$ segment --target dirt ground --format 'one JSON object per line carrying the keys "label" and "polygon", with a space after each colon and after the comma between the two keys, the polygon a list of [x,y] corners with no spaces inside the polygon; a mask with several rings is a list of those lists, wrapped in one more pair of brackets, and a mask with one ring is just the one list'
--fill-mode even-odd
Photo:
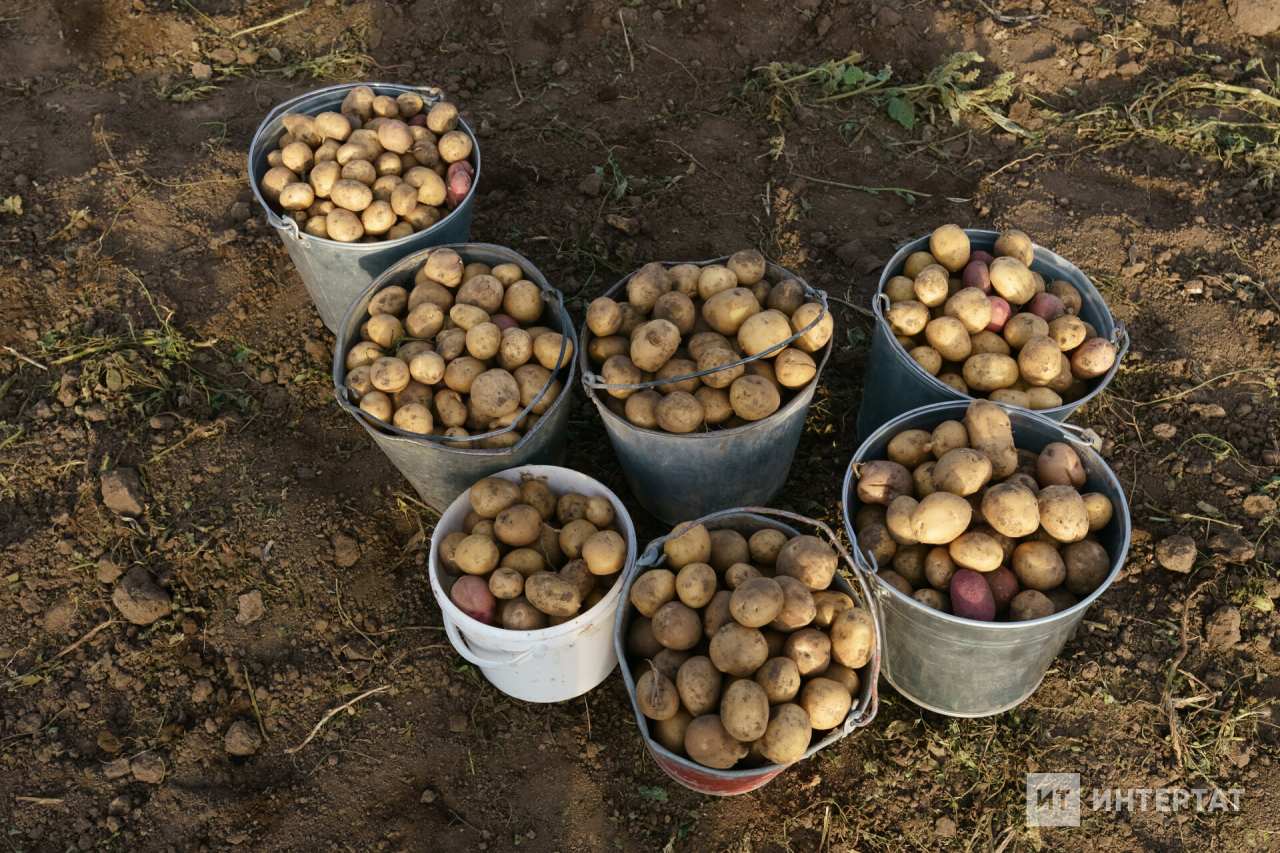
{"label": "dirt ground", "polygon": [[[0,849],[7,851],[135,850],[550,851],[1280,850],[1280,674],[1276,520],[1280,211],[1272,181],[1280,169],[1276,11],[1266,0],[921,3],[540,0],[536,2],[188,0],[3,0],[0,14]],[[569,296],[580,323],[586,300],[644,261],[707,259],[753,244],[837,298],[837,340],[780,505],[840,525],[840,481],[858,442],[854,428],[872,325],[864,309],[895,246],[944,224],[1022,229],[1090,274],[1132,336],[1132,349],[1112,387],[1075,417],[1098,432],[1129,497],[1135,535],[1121,578],[1094,607],[1035,695],[1019,709],[987,720],[952,720],[919,710],[885,686],[874,724],[748,795],[723,800],[695,795],[666,778],[644,751],[620,677],[559,706],[508,700],[451,651],[424,573],[433,515],[332,397],[329,335],[245,181],[249,141],[268,108],[311,87],[357,79],[442,85],[478,132],[484,157],[471,238],[517,248]],[[1024,786],[1027,771],[1080,772],[1083,788],[1243,788],[1238,810],[1091,812],[1080,829],[1025,827]],[[632,502],[595,412],[575,391],[570,461],[629,500],[643,541],[661,529]],[[1157,545],[1175,534],[1195,540],[1194,561],[1157,560]],[[299,749],[325,712],[375,689]],[[146,628],[128,622],[121,606],[164,613]],[[943,59],[964,50],[987,60],[960,70]],[[610,214],[635,219],[634,236],[605,222]]]}

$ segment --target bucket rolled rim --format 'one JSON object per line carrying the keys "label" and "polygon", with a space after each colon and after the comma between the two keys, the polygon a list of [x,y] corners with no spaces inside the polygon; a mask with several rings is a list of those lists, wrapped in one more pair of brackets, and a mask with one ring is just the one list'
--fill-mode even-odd
{"label": "bucket rolled rim", "polygon": [[[762,784],[781,772],[870,724],[879,712],[878,682],[883,654],[883,639],[877,603],[863,576],[865,570],[845,550],[829,526],[819,521],[786,511],[762,507],[739,507],[719,511],[679,525],[671,532],[650,542],[635,564],[622,592],[623,598],[615,614],[614,641],[622,676],[643,741],[653,754],[685,771],[722,779],[749,781],[767,775]],[[819,528],[828,534],[840,557],[844,558],[857,584],[857,588],[837,570],[832,580],[848,586],[856,605],[862,604],[871,615],[875,636],[875,650],[868,665],[871,669],[845,719],[840,725],[829,730],[822,740],[810,744],[801,758],[791,764],[769,764],[739,770],[710,768],[668,750],[649,733],[647,720],[638,706],[636,683],[629,666],[623,624],[626,614],[634,607],[629,598],[630,589],[644,571],[663,565],[667,556],[659,550],[666,541],[696,525],[744,518],[755,519],[794,536],[804,535],[780,519],[789,519]],[[685,780],[672,776],[685,785]]]}
{"label": "bucket rolled rim", "polygon": [[[1087,608],[1110,588],[1123,567],[1130,544],[1131,526],[1127,497],[1113,471],[1091,445],[1083,443],[1072,431],[1078,428],[1045,417],[1031,410],[987,400],[997,405],[1011,417],[1017,416],[1038,422],[1039,426],[1061,433],[1062,440],[1093,458],[1081,462],[1096,460],[1096,471],[1110,483],[1119,499],[1119,506],[1113,506],[1113,520],[1121,525],[1122,546],[1118,555],[1107,554],[1111,561],[1111,571],[1098,588],[1070,608],[1039,619],[1020,622],[984,622],[967,619],[929,608],[880,579],[875,559],[854,546],[854,558],[866,574],[873,579],[877,589],[914,608],[946,623],[970,627],[979,626],[997,631],[1015,631],[1031,626],[1047,626],[1053,623],[1081,617]],[[911,410],[887,422],[860,444],[847,469],[843,487],[842,513],[846,532],[851,542],[856,543],[850,497],[856,494],[854,467],[863,461],[868,449],[887,434],[893,434],[909,428],[902,423],[918,416],[937,413],[949,413],[958,408],[967,409],[970,402],[956,400],[931,404]]]}
{"label": "bucket rolled rim", "polygon": [[[570,475],[580,483],[590,483],[606,496],[615,507],[615,516],[623,521],[623,530],[627,543],[627,555],[619,577],[597,605],[566,622],[542,629],[518,631],[481,623],[462,612],[449,598],[438,578],[437,572],[444,570],[437,557],[437,536],[442,533],[446,536],[454,531],[442,531],[439,522],[432,534],[428,560],[428,570],[430,585],[445,618],[451,619],[460,632],[470,633],[496,642],[518,637],[518,642],[532,645],[560,638],[578,631],[592,622],[610,606],[616,608],[635,568],[638,554],[637,538],[631,518],[624,504],[613,491],[596,479],[566,467],[542,465],[523,465],[487,475],[522,483],[526,474],[545,483],[551,471],[558,476]],[[469,489],[458,496],[441,517],[440,521],[463,505],[470,506]]]}
{"label": "bucket rolled rim", "polygon": [[511,431],[546,394],[559,371],[552,372],[552,378],[524,410],[523,414],[507,427],[457,439],[409,433],[383,421],[371,423],[371,418],[345,397],[348,387],[343,384],[346,372],[345,363],[348,325],[359,304],[364,303],[363,311],[367,312],[368,302],[382,287],[385,280],[404,271],[405,267],[417,265],[433,252],[449,248],[464,258],[468,248],[509,255],[509,262],[524,264],[537,275],[540,290],[554,294],[562,329],[562,356],[567,346],[578,346],[577,338],[561,292],[549,284],[539,269],[526,258],[508,247],[484,243],[456,243],[422,248],[398,260],[373,279],[347,308],[335,339],[333,368],[334,396],[340,406],[381,438],[404,441],[417,445],[427,445],[455,453],[494,457],[515,452],[548,420],[551,413],[564,403],[572,388],[576,367],[576,358],[570,358],[567,365],[569,370],[560,393],[532,427],[526,431],[515,445],[502,448],[467,448],[454,445]]}
{"label": "bucket rolled rim", "polygon": [[[1075,402],[1043,410],[1035,410],[1012,407],[1017,410],[1037,414],[1060,415],[1063,419],[1101,393],[1114,378],[1130,346],[1130,340],[1125,323],[1115,318],[1101,293],[1079,266],[1049,249],[1033,242],[1034,256],[1051,258],[1076,271],[1097,293],[1112,324],[1111,342],[1117,347],[1116,359],[1108,372],[1094,379],[1097,385]],[[902,350],[884,315],[880,297],[887,282],[898,274],[890,271],[900,267],[910,254],[927,248],[930,235],[926,234],[903,245],[883,268],[876,291],[872,298],[872,308],[877,319],[898,349]],[[934,390],[950,395],[956,395],[967,400],[988,398],[963,394],[928,372],[903,350],[902,354],[909,363],[908,367],[926,380]],[[969,238],[994,239],[999,237],[1001,232],[984,229],[962,229]]]}
{"label": "bucket rolled rim", "polygon": [[[589,378],[597,375],[592,367],[588,354],[588,342],[595,337],[584,322],[577,358],[581,367],[580,380],[586,394],[606,420],[630,431],[675,440],[697,441],[737,435],[760,425],[791,417],[799,408],[808,406],[834,346],[834,334],[818,351],[822,357],[816,360],[815,376],[806,385],[794,390],[793,398],[768,416],[736,427],[681,434],[636,426],[613,412],[598,395],[605,392],[601,386],[593,386]],[[813,287],[792,271],[766,260],[766,269],[771,272],[777,272],[800,283],[807,295],[812,295],[823,307],[822,313],[806,328],[796,333],[786,342],[754,356],[745,357],[734,364],[741,364],[766,358],[768,353],[775,355],[830,313],[827,294],[823,291]],[[637,384],[636,388],[649,388],[674,383],[693,376],[699,376],[729,368],[732,364],[683,376]],[[686,264],[701,267],[722,263],[730,259],[733,255],[724,255],[713,259],[698,261],[659,261],[666,268]],[[623,277],[602,295],[610,298],[621,290],[639,270],[635,270]]]}
{"label": "bucket rolled rim", "polygon": [[306,239],[366,252],[378,251],[430,233],[450,220],[472,201],[478,186],[481,170],[481,158],[479,140],[459,114],[459,128],[471,138],[475,171],[469,191],[459,202],[457,206],[428,228],[400,238],[369,243],[349,243],[307,234],[293,221],[277,215],[262,195],[260,184],[261,175],[255,174],[257,155],[266,143],[264,134],[268,125],[316,97],[332,95],[364,85],[379,93],[379,88],[402,93],[410,92],[422,96],[425,101],[438,103],[444,100],[444,91],[438,87],[405,85],[388,83],[354,83],[322,87],[297,96],[279,104],[268,113],[258,127],[252,139],[248,159],[249,182],[258,203],[267,214],[269,222],[273,228],[289,233],[296,240]]}

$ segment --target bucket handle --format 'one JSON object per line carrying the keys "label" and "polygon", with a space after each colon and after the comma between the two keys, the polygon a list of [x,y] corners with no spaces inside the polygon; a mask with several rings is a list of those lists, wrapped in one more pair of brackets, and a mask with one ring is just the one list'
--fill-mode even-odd
{"label": "bucket handle", "polygon": [[444,626],[448,637],[458,654],[466,660],[479,668],[487,670],[500,670],[511,669],[532,658],[542,658],[546,651],[546,645],[538,644],[512,658],[504,660],[498,660],[479,657],[474,651],[470,649],[457,627],[452,620],[444,618]]}
{"label": "bucket handle", "polygon": [[[355,390],[349,386],[341,385],[335,389],[335,397],[342,408],[347,410],[357,417],[374,424],[385,432],[396,436],[408,438],[424,438],[423,434],[407,431],[386,422],[360,409],[355,399]],[[555,380],[557,370],[534,398],[507,427],[464,437],[428,436],[430,441],[451,444],[455,442],[472,442],[479,439],[504,434],[511,431],[530,414],[533,407],[537,406]],[[572,327],[564,307],[562,293],[548,285],[543,291],[553,295],[562,320],[566,325],[566,330]],[[564,362],[570,336],[562,334],[562,341],[557,363]]]}
{"label": "bucket handle", "polygon": [[[677,537],[695,526],[724,518],[745,514],[780,517],[820,529],[847,564],[853,569],[852,573],[873,621],[877,636],[876,650],[872,660],[869,676],[871,687],[869,700],[864,710],[852,709],[842,724],[842,731],[846,735],[859,727],[871,723],[878,711],[878,681],[882,651],[879,607],[865,579],[866,568],[861,561],[850,555],[831,528],[823,522],[788,511],[765,507],[744,507],[719,511],[681,525],[669,534],[651,541],[636,566],[656,566],[661,558],[659,553],[662,546],[669,540]],[[855,556],[859,553],[855,543]]]}
{"label": "bucket handle", "polygon": [[885,314],[891,306],[889,298],[886,293],[880,292],[874,295],[872,301],[874,309],[878,319],[888,324]]}
{"label": "bucket handle", "polygon": [[1103,446],[1103,441],[1101,437],[1090,428],[1082,427],[1068,423],[1062,423],[1058,426],[1069,432],[1074,433],[1080,437],[1077,439],[1068,435],[1064,437],[1076,444],[1089,447],[1096,453],[1100,453]]}
{"label": "bucket handle", "polygon": [[589,370],[584,371],[583,378],[584,384],[592,390],[621,391],[634,391],[663,386],[693,378],[698,378],[714,373],[742,366],[774,354],[789,346],[816,326],[830,312],[826,293],[802,283],[806,291],[806,295],[816,297],[824,309],[811,323],[785,340],[753,356],[748,356],[728,364],[666,379],[630,384],[610,384],[603,382],[602,377]]}

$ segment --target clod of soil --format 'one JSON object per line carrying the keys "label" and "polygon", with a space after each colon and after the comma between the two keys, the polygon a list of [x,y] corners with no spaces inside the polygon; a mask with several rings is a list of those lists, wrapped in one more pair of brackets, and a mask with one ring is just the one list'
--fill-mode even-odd
{"label": "clod of soil", "polygon": [[129,764],[135,779],[141,782],[159,785],[163,779],[165,774],[165,762],[159,753],[150,751],[135,756]]}
{"label": "clod of soil", "polygon": [[1225,531],[1214,534],[1208,541],[1209,548],[1216,553],[1221,555],[1231,562],[1245,562],[1252,559],[1256,553],[1256,547],[1236,531]]}
{"label": "clod of soil", "polygon": [[262,735],[252,722],[240,720],[231,725],[225,737],[224,747],[227,752],[236,756],[251,756],[262,746]]}
{"label": "clod of soil", "polygon": [[1228,652],[1241,641],[1241,615],[1238,608],[1231,606],[1225,606],[1220,608],[1205,621],[1205,634],[1210,647],[1220,652]]}
{"label": "clod of soil", "polygon": [[1171,571],[1182,573],[1191,573],[1197,554],[1195,542],[1189,537],[1184,535],[1175,535],[1162,540],[1156,547],[1156,557],[1161,566]]}
{"label": "clod of soil", "polygon": [[356,540],[344,534],[336,533],[331,537],[331,543],[334,550],[334,559],[339,567],[346,568],[353,566],[360,558],[360,549]]}
{"label": "clod of soil", "polygon": [[123,616],[131,622],[138,625],[149,625],[169,614],[171,610],[171,600],[168,594],[155,584],[144,566],[134,566],[120,582],[113,594],[112,600]]}
{"label": "clod of soil", "polygon": [[247,625],[260,620],[265,614],[265,608],[260,591],[254,590],[239,596],[238,601],[238,614],[236,619],[238,623]]}
{"label": "clod of soil", "polygon": [[145,495],[138,474],[133,468],[118,468],[113,469],[102,477],[101,490],[103,501],[108,509],[120,515],[139,516],[145,511]]}

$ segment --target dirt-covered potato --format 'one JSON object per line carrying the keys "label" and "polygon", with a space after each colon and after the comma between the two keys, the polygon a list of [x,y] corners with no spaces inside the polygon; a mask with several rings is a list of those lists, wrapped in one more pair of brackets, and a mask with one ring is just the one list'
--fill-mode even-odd
{"label": "dirt-covered potato", "polygon": [[894,436],[888,444],[887,451],[890,460],[909,469],[913,469],[928,459],[932,458],[932,438],[931,434],[922,430],[910,429],[901,432]]}
{"label": "dirt-covered potato", "polygon": [[501,614],[503,629],[524,631],[539,630],[548,626],[548,616],[530,603],[525,597],[521,596],[505,602]]}
{"label": "dirt-covered potato", "polygon": [[1003,549],[993,538],[981,532],[969,531],[959,536],[949,544],[949,554],[953,562],[958,566],[980,572],[989,572],[999,567],[1004,557]]}
{"label": "dirt-covered potato", "polygon": [[1063,559],[1052,545],[1037,541],[1027,541],[1017,546],[1013,553],[1012,569],[1022,587],[1029,589],[1044,591],[1055,587],[1062,583],[1066,576],[1066,569]]}
{"label": "dirt-covered potato", "polygon": [[639,659],[646,660],[652,659],[664,650],[663,646],[657,641],[653,634],[650,619],[642,616],[638,616],[632,620],[626,642],[626,649],[629,654]]}
{"label": "dirt-covered potato", "polygon": [[1002,233],[997,239],[995,245],[995,255],[1000,256],[1006,256],[1015,258],[1028,267],[1032,264],[1034,257],[1034,245],[1027,234],[1018,230],[1009,230]]}
{"label": "dirt-covered potato", "polygon": [[745,354],[751,356],[766,352],[783,343],[792,336],[791,319],[780,311],[770,309],[762,311],[747,318],[737,332],[737,341]]}
{"label": "dirt-covered potato", "polygon": [[675,575],[667,569],[651,569],[640,576],[630,588],[630,601],[642,615],[652,618],[662,606],[676,599]]}
{"label": "dirt-covered potato", "polygon": [[719,708],[722,722],[727,732],[737,740],[745,742],[753,741],[764,735],[769,718],[769,700],[764,688],[752,679],[744,678],[732,682],[724,689]]}
{"label": "dirt-covered potato", "polygon": [[979,400],[970,404],[964,423],[970,439],[970,446],[986,455],[992,466],[991,477],[996,480],[1004,479],[1017,468],[1017,456],[1012,434],[1012,428],[1007,414],[999,405]]}
{"label": "dirt-covered potato", "polygon": [[845,686],[834,680],[823,677],[816,677],[806,683],[800,693],[797,702],[809,717],[813,730],[825,730],[841,725],[852,707],[852,698]]}
{"label": "dirt-covered potato", "polygon": [[930,321],[929,307],[921,302],[914,300],[893,303],[885,313],[885,318],[895,335],[914,336],[924,331]]}
{"label": "dirt-covered potato", "polygon": [[707,561],[717,572],[724,573],[731,566],[737,563],[747,563],[750,559],[750,552],[747,540],[735,530],[724,528],[710,531],[709,535],[710,543],[710,554]]}
{"label": "dirt-covered potato", "polygon": [[747,627],[759,628],[769,624],[781,613],[785,601],[785,597],[781,587],[774,579],[758,577],[749,579],[735,588],[730,598],[730,611],[737,622]]}
{"label": "dirt-covered potato", "polygon": [[832,659],[843,665],[856,670],[867,664],[875,652],[876,640],[876,631],[873,620],[869,612],[857,606],[852,606],[839,611],[832,620],[829,631]]}
{"label": "dirt-covered potato", "polygon": [[968,334],[977,335],[987,328],[992,319],[992,305],[986,294],[978,288],[968,287],[959,290],[946,301],[944,307],[944,315],[959,320]]}
{"label": "dirt-covered potato", "polygon": [[514,599],[520,596],[523,590],[524,582],[524,576],[515,569],[507,567],[498,567],[489,577],[488,585],[493,596],[499,599]]}
{"label": "dirt-covered potato", "polygon": [[652,618],[652,629],[655,637],[664,647],[681,651],[693,648],[702,638],[703,625],[697,611],[679,601],[672,600],[668,602],[658,609]]}
{"label": "dirt-covered potato", "polygon": [[780,549],[775,566],[778,575],[791,577],[803,584],[811,591],[826,590],[830,585],[838,564],[838,558],[830,545],[817,537],[802,534],[791,539]]}
{"label": "dirt-covered potato", "polygon": [[977,392],[988,393],[1007,388],[1017,383],[1019,376],[1019,362],[1007,355],[996,353],[981,353],[969,357],[964,362],[962,374],[967,386]]}
{"label": "dirt-covered potato", "polygon": [[585,601],[596,588],[596,576],[591,573],[583,559],[569,561],[559,572],[560,576],[572,583],[577,587],[584,602],[583,610],[589,609]]}
{"label": "dirt-covered potato", "polygon": [[453,560],[460,570],[469,575],[486,575],[497,567],[500,555],[496,543],[486,536],[473,534],[460,541],[454,551]]}
{"label": "dirt-covered potato", "polygon": [[897,551],[897,544],[885,526],[877,524],[871,524],[858,533],[857,549],[868,555],[876,566],[886,566],[893,558]]}
{"label": "dirt-covered potato", "polygon": [[911,528],[917,542],[933,545],[941,545],[948,544],[964,532],[972,517],[973,508],[967,500],[959,495],[944,491],[936,491],[922,499],[912,515]]}
{"label": "dirt-covered potato", "polygon": [[813,596],[807,586],[791,577],[783,575],[772,579],[782,590],[784,599],[782,608],[778,615],[768,626],[774,630],[786,632],[795,631],[811,623],[816,615],[816,607]]}
{"label": "dirt-covered potato", "polygon": [[[708,563],[711,556],[711,537],[705,526],[696,524],[664,542],[663,548],[669,567],[677,571],[687,565],[694,562]],[[685,525],[678,525],[673,533],[680,530]]]}
{"label": "dirt-covered potato", "polygon": [[981,507],[983,518],[999,533],[1012,538],[1019,538],[1030,536],[1040,525],[1039,510],[1035,494],[1025,486],[1016,482],[1006,481],[992,486],[983,494]]}
{"label": "dirt-covered potato", "polygon": [[1089,531],[1089,514],[1079,493],[1069,486],[1052,485],[1041,489],[1037,496],[1037,500],[1040,512],[1040,523],[1045,532],[1060,542],[1067,543],[1083,540]]}
{"label": "dirt-covered potato", "polygon": [[519,484],[499,477],[486,477],[474,484],[469,491],[469,500],[473,511],[483,518],[495,519],[500,512],[521,502],[521,488]]}
{"label": "dirt-covered potato", "polygon": [[778,530],[765,528],[757,531],[748,539],[749,556],[752,562],[766,566],[774,566],[781,548],[785,545],[787,538],[785,534]]}
{"label": "dirt-covered potato", "polygon": [[1074,376],[1079,379],[1092,379],[1106,374],[1116,362],[1116,346],[1104,338],[1094,337],[1084,341],[1071,356],[1071,369]]}
{"label": "dirt-covered potato", "polygon": [[525,597],[538,609],[549,616],[556,617],[570,617],[578,613],[581,603],[581,595],[577,586],[556,573],[550,572],[539,572],[527,578],[525,582]]}
{"label": "dirt-covered potato", "polygon": [[669,320],[655,319],[638,328],[631,339],[630,360],[641,370],[649,372],[656,372],[671,358],[680,344],[680,332]]}
{"label": "dirt-covered potato", "polygon": [[1086,508],[1089,520],[1089,531],[1094,532],[1104,529],[1111,520],[1113,515],[1113,507],[1111,502],[1106,496],[1099,493],[1086,493],[1081,496]]}
{"label": "dirt-covered potato", "polygon": [[832,641],[826,633],[816,628],[803,628],[788,635],[784,644],[783,655],[795,662],[802,678],[806,679],[820,675],[825,671],[831,660]]}
{"label": "dirt-covered potato", "polygon": [[958,448],[945,453],[937,462],[933,471],[933,480],[936,489],[965,497],[974,494],[991,480],[992,466],[985,454],[970,448]]}
{"label": "dirt-covered potato", "polygon": [[768,659],[768,646],[760,630],[741,625],[731,620],[722,626],[710,640],[710,659],[720,671],[729,675],[745,678],[751,676]]}
{"label": "dirt-covered potato", "polygon": [[1036,479],[1041,487],[1054,485],[1068,486],[1078,490],[1084,486],[1087,476],[1080,459],[1075,450],[1063,442],[1054,442],[1045,446],[1038,456],[1036,468]]}
{"label": "dirt-covered potato", "polygon": [[710,602],[716,591],[717,581],[716,572],[706,563],[692,563],[682,567],[676,577],[676,591],[680,601],[692,608],[702,608]]}
{"label": "dirt-covered potato", "polygon": [[1065,566],[1065,579],[1063,584],[1067,590],[1076,595],[1087,596],[1101,586],[1111,572],[1110,558],[1104,548],[1096,542],[1085,540],[1066,545],[1061,550],[1060,555]]}
{"label": "dirt-covered potato", "polygon": [[654,407],[654,416],[658,426],[665,431],[677,434],[691,433],[703,424],[704,414],[701,405],[693,395],[683,391],[676,391],[667,395]]}
{"label": "dirt-covered potato", "polygon": [[946,224],[934,230],[930,236],[929,245],[930,254],[935,258],[937,262],[951,272],[957,272],[963,269],[970,259],[970,241],[968,236],[960,226],[952,224]]}
{"label": "dirt-covered potato", "polygon": [[750,579],[764,577],[759,570],[747,563],[734,563],[728,567],[723,574],[725,584],[731,591],[736,589]]}
{"label": "dirt-covered potato", "polygon": [[680,706],[680,697],[674,684],[655,669],[650,669],[640,676],[636,683],[636,699],[641,711],[646,717],[656,720],[664,720],[675,716]]}
{"label": "dirt-covered potato", "polygon": [[743,375],[734,380],[729,389],[730,402],[735,414],[747,421],[754,421],[762,419],[774,413],[780,406],[781,398],[777,387],[760,376],[754,375]]}
{"label": "dirt-covered potato", "polygon": [[500,511],[494,520],[494,531],[499,541],[514,547],[522,547],[530,545],[538,540],[541,529],[542,520],[537,508],[524,504],[518,504]]}
{"label": "dirt-covered potato", "polygon": [[759,313],[761,308],[753,293],[746,288],[736,287],[718,292],[706,300],[702,307],[702,317],[712,330],[728,337],[736,336],[743,325],[749,318]]}
{"label": "dirt-covered potato", "polygon": [[748,748],[746,744],[732,737],[725,728],[718,714],[707,714],[696,718],[687,728],[685,736],[685,749],[690,759],[704,766],[716,769],[730,769],[740,760],[747,756]]}
{"label": "dirt-covered potato", "polygon": [[627,553],[626,543],[622,535],[613,530],[600,530],[587,537],[580,547],[580,555],[593,575],[602,576],[612,575],[620,571],[625,566]]}
{"label": "dirt-covered potato", "polygon": [[1013,598],[1009,606],[1009,617],[1011,622],[1025,622],[1049,617],[1055,614],[1055,607],[1053,603],[1046,595],[1039,591],[1030,589],[1022,592]]}
{"label": "dirt-covered potato", "polygon": [[857,473],[858,479],[857,493],[860,500],[866,503],[882,504],[886,507],[899,497],[914,493],[911,473],[903,466],[895,462],[884,460],[876,460],[864,463]]}
{"label": "dirt-covered potato", "polygon": [[829,628],[839,613],[848,608],[854,606],[853,600],[846,594],[837,590],[823,590],[812,593],[815,609],[815,613],[812,623],[816,628]]}
{"label": "dirt-covered potato", "polygon": [[802,681],[800,671],[794,660],[789,657],[782,656],[768,659],[757,671],[754,677],[756,682],[764,689],[769,704],[775,705],[791,701],[798,694]]}

